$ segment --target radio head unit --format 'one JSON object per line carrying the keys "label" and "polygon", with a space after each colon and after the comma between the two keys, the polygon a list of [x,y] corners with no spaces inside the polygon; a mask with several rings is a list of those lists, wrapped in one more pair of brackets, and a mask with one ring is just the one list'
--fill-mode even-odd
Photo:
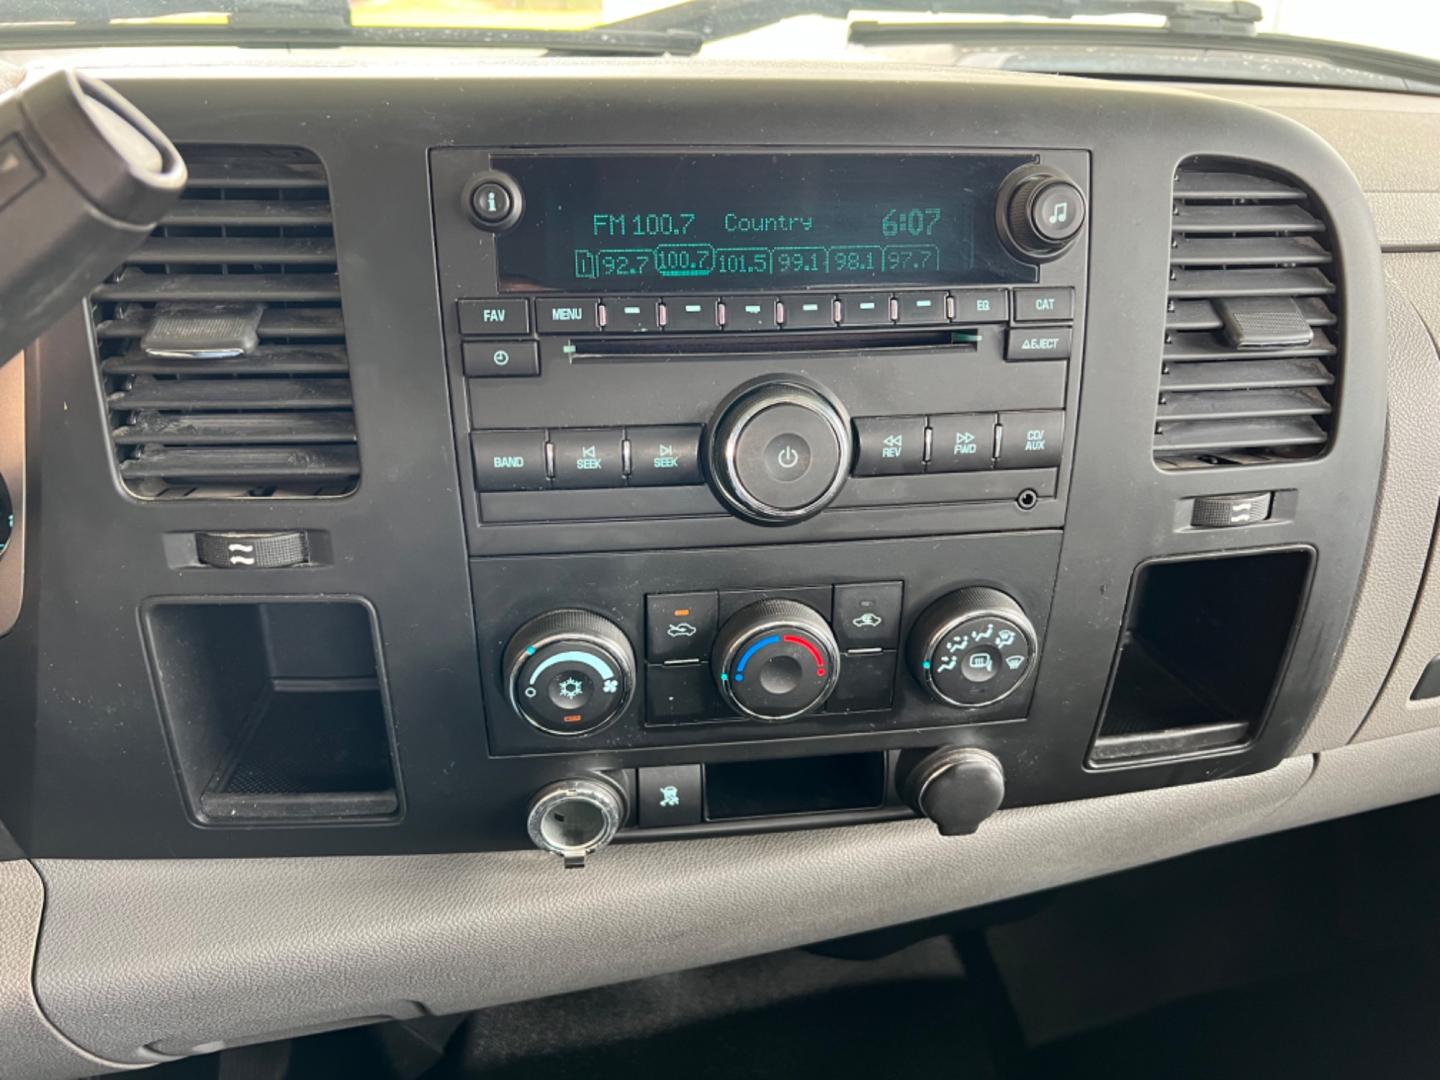
{"label": "radio head unit", "polygon": [[[1080,375],[1088,250],[1089,155],[1081,151],[1025,148],[985,150],[639,149],[445,148],[432,151],[437,247],[448,347],[457,384],[457,436],[471,466],[469,526],[474,554],[587,549],[596,542],[627,549],[763,542],[757,526],[779,526],[796,540],[1053,528],[1062,524],[1074,401]],[[628,522],[629,528],[596,531],[599,522]]]}
{"label": "radio head unit", "polygon": [[[1039,272],[1008,239],[1008,214],[996,215],[997,199],[1009,176],[1036,163],[1035,157],[1011,154],[687,153],[579,156],[538,154],[495,157],[492,174],[478,179],[475,210],[482,220],[505,210],[497,246],[500,292],[664,292],[1033,283]],[[1082,196],[1077,189],[1046,211],[1060,225],[1078,225]]]}

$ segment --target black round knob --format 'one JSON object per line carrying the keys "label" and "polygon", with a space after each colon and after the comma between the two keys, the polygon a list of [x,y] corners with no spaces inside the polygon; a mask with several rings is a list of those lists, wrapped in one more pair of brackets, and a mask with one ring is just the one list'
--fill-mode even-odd
{"label": "black round knob", "polygon": [[503,662],[510,700],[515,711],[535,727],[547,733],[564,736],[588,734],[605,727],[623,712],[634,695],[636,672],[634,652],[624,633],[610,621],[583,610],[560,610],[537,617],[519,629],[508,645]]}
{"label": "black round knob", "polygon": [[722,696],[740,713],[762,721],[777,722],[795,719],[819,709],[833,690],[839,675],[840,653],[834,635],[825,619],[813,609],[795,601],[769,600],[750,605],[731,617],[720,630],[712,654],[712,668]]}
{"label": "black round knob", "polygon": [[1003,800],[1005,788],[1003,766],[993,755],[977,748],[952,748],[934,751],[908,770],[900,781],[900,793],[916,812],[933,821],[943,836],[964,835],[975,832],[980,823],[996,811]]}
{"label": "black round knob", "polygon": [[1001,591],[984,587],[969,587],[947,594],[924,611],[912,628],[908,644],[908,654],[913,675],[936,701],[962,708],[974,708],[993,704],[1012,694],[1027,678],[1035,662],[1037,648],[1034,627],[1016,601]]}
{"label": "black round knob", "polygon": [[816,387],[800,380],[774,379],[741,388],[723,404],[709,430],[706,454],[710,476],[719,497],[732,512],[756,523],[776,525],[794,523],[812,517],[832,501],[845,482],[852,454],[850,424],[841,407]]}
{"label": "black round knob", "polygon": [[1027,259],[1045,261],[1058,257],[1074,242],[1084,223],[1086,208],[1084,196],[1079,187],[1068,178],[1051,170],[1036,166],[1025,166],[1011,174],[1002,185],[997,206],[997,214],[1002,235],[1010,247],[1018,254]]}
{"label": "black round knob", "polygon": [[465,187],[464,202],[468,214],[477,225],[491,231],[503,231],[512,227],[519,221],[523,208],[523,202],[519,187],[513,178],[504,173],[492,172],[477,176]]}

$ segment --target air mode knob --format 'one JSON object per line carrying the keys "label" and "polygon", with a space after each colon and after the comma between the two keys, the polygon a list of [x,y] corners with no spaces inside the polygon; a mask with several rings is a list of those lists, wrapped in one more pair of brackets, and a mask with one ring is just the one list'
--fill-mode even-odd
{"label": "air mode knob", "polygon": [[801,603],[785,600],[766,600],[751,605],[734,614],[721,629],[712,652],[712,668],[722,696],[739,712],[760,721],[778,722],[794,719],[820,709],[835,687],[839,675],[840,652],[830,626],[817,611]]}
{"label": "air mode knob", "polygon": [[911,630],[907,651],[913,675],[936,701],[962,708],[975,708],[995,704],[1011,694],[1027,679],[1036,659],[1037,643],[1033,625],[1015,600],[999,590],[979,586],[960,589],[941,598],[924,611]]}
{"label": "air mode knob", "polygon": [[997,215],[1000,231],[1007,244],[1021,257],[1036,261],[1046,261],[1058,257],[1074,242],[1083,225],[1086,212],[1085,198],[1079,187],[1067,177],[1050,169],[1032,165],[1017,169],[1002,184],[997,204]]}
{"label": "air mode knob", "polygon": [[731,395],[710,426],[706,453],[709,475],[719,498],[736,515],[761,524],[778,525],[798,522],[814,516],[834,499],[846,480],[852,455],[850,424],[842,409],[817,387],[803,380],[784,377],[753,383]]}
{"label": "air mode knob", "polygon": [[523,625],[509,642],[502,666],[511,704],[517,713],[538,729],[550,734],[565,736],[587,734],[605,727],[624,711],[634,694],[636,665],[633,647],[617,625],[588,611],[566,609],[544,614]]}

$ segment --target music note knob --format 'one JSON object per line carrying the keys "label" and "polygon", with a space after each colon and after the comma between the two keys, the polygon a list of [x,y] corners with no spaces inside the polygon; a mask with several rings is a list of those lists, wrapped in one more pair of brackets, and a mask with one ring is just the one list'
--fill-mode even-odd
{"label": "music note knob", "polygon": [[1058,257],[1075,242],[1084,224],[1086,209],[1084,194],[1072,180],[1056,171],[1029,164],[1013,172],[1002,185],[997,206],[997,223],[1006,242],[1017,255],[1032,261],[1047,261]]}

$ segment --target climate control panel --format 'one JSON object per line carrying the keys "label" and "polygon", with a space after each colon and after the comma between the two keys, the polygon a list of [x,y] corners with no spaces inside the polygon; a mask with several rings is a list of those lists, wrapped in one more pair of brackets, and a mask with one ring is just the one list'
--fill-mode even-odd
{"label": "climate control panel", "polygon": [[[1031,533],[921,541],[877,541],[860,552],[843,545],[780,546],[747,553],[726,551],[596,555],[580,559],[512,560],[489,580],[508,584],[476,605],[499,649],[494,661],[499,690],[486,716],[493,749],[502,753],[554,753],[910,731],[1024,718],[1040,661],[1059,534]],[[882,580],[856,578],[856,568],[914,567],[919,572]],[[538,591],[570,601],[536,613],[532,605]],[[968,566],[996,566],[1002,573],[977,580]]]}

